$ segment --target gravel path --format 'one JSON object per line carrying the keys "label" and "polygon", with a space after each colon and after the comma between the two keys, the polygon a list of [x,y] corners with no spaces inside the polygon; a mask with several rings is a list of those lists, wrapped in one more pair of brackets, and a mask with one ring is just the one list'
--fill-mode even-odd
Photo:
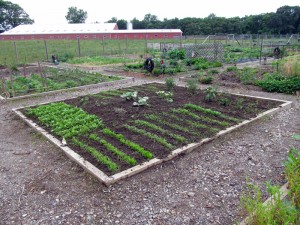
{"label": "gravel path", "polygon": [[[202,146],[193,152],[152,168],[139,174],[108,187],[103,185],[70,160],[56,147],[28,126],[12,113],[11,109],[39,103],[69,98],[83,94],[83,91],[65,93],[1,103],[0,104],[0,224],[153,224],[174,225],[193,224],[210,225],[219,224],[226,225],[233,224],[242,220],[239,202],[239,197],[245,187],[246,176],[251,181],[260,184],[270,180],[274,183],[283,184],[282,174],[283,170],[282,162],[286,159],[289,149],[293,146],[300,148],[298,142],[292,138],[293,134],[300,133],[300,97],[286,95],[257,92],[247,90],[246,94],[294,101],[291,109],[284,110],[255,122],[241,129]],[[226,91],[245,94],[245,90],[237,89],[222,89]],[[143,80],[137,80],[134,84],[143,83]],[[101,89],[89,91],[94,94]]]}

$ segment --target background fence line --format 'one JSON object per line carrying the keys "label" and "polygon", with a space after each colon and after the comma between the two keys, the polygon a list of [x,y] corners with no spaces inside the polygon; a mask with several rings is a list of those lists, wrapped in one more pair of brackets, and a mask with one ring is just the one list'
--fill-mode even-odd
{"label": "background fence line", "polygon": [[131,55],[142,56],[149,53],[155,44],[167,43],[171,43],[182,47],[183,44],[207,44],[219,42],[227,46],[258,48],[262,45],[266,45],[273,46],[289,44],[290,45],[300,45],[300,35],[279,35],[245,34],[240,35],[228,34],[222,34],[218,35],[202,35],[184,36],[178,39],[142,39],[136,40],[122,39],[110,40],[106,39],[84,40],[40,40],[18,41],[0,41],[0,65],[9,65],[26,64],[39,61],[50,61],[52,55],[56,55],[59,61],[63,61],[65,58],[76,57],[110,56],[120,56],[127,57]]}

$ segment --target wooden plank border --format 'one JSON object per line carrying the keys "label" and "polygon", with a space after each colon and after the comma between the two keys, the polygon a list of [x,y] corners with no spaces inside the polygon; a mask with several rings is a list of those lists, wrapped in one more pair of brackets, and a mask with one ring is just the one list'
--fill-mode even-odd
{"label": "wooden plank border", "polygon": [[[94,176],[103,183],[108,186],[122,179],[124,179],[134,175],[154,166],[170,160],[180,155],[189,153],[194,150],[200,146],[213,140],[236,130],[242,127],[267,115],[274,114],[280,110],[287,109],[291,107],[292,103],[291,101],[286,101],[275,99],[236,94],[232,94],[247,97],[264,99],[283,102],[277,107],[264,112],[260,114],[256,117],[242,122],[219,132],[214,136],[210,138],[206,138],[199,142],[189,144],[183,147],[174,150],[166,157],[162,159],[156,158],[116,174],[109,176],[84,159],[76,153],[66,145],[63,145],[61,141],[56,138],[24,115],[20,110],[25,108],[13,109],[13,112],[17,115],[30,126],[40,133],[48,139],[54,144],[62,150],[69,158],[77,163],[85,170]],[[151,83],[160,83],[158,82],[148,82]],[[49,103],[42,103],[47,105]]]}

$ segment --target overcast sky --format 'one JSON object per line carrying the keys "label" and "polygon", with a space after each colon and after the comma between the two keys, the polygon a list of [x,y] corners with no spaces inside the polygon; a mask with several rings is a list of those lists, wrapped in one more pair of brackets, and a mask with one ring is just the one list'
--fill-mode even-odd
{"label": "overcast sky", "polygon": [[220,17],[233,17],[237,16],[242,17],[246,15],[255,15],[270,12],[275,12],[280,7],[285,5],[294,6],[299,6],[300,2],[299,0],[241,0],[208,0],[204,1],[194,0],[185,0],[181,1],[169,0],[153,0],[149,1],[137,0],[107,0],[103,1],[95,0],[10,0],[10,1],[19,5],[29,14],[30,18],[35,20],[35,24],[60,24],[67,23],[65,18],[69,7],[73,6],[88,12],[88,17],[85,23],[101,22],[105,22],[114,17],[118,19],[124,19],[129,21],[135,18],[142,21],[146,14],[156,15],[161,22],[165,18],[169,19],[178,18],[180,19],[188,17],[204,18],[213,13]]}

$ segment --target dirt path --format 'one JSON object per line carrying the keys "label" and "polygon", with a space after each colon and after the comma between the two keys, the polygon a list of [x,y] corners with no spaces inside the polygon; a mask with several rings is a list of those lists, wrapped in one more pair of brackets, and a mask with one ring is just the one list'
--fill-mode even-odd
{"label": "dirt path", "polygon": [[[248,91],[237,89],[223,89],[225,91],[289,100],[293,100],[293,107],[263,119],[203,146],[189,154],[148,170],[130,178],[122,181],[110,187],[106,187],[100,183],[60,152],[58,148],[36,133],[12,113],[11,109],[28,105],[50,101],[59,100],[83,94],[82,92],[71,92],[44,97],[4,103],[0,102],[0,224],[154,224],[210,224],[217,224],[228,225],[242,220],[239,207],[239,197],[245,186],[245,179],[259,183],[271,180],[273,183],[284,184],[281,174],[283,170],[282,162],[286,159],[289,149],[293,146],[300,148],[299,143],[291,137],[294,133],[300,133],[300,99],[295,96]],[[143,83],[139,79],[136,83]],[[95,93],[101,89],[92,91]]]}

